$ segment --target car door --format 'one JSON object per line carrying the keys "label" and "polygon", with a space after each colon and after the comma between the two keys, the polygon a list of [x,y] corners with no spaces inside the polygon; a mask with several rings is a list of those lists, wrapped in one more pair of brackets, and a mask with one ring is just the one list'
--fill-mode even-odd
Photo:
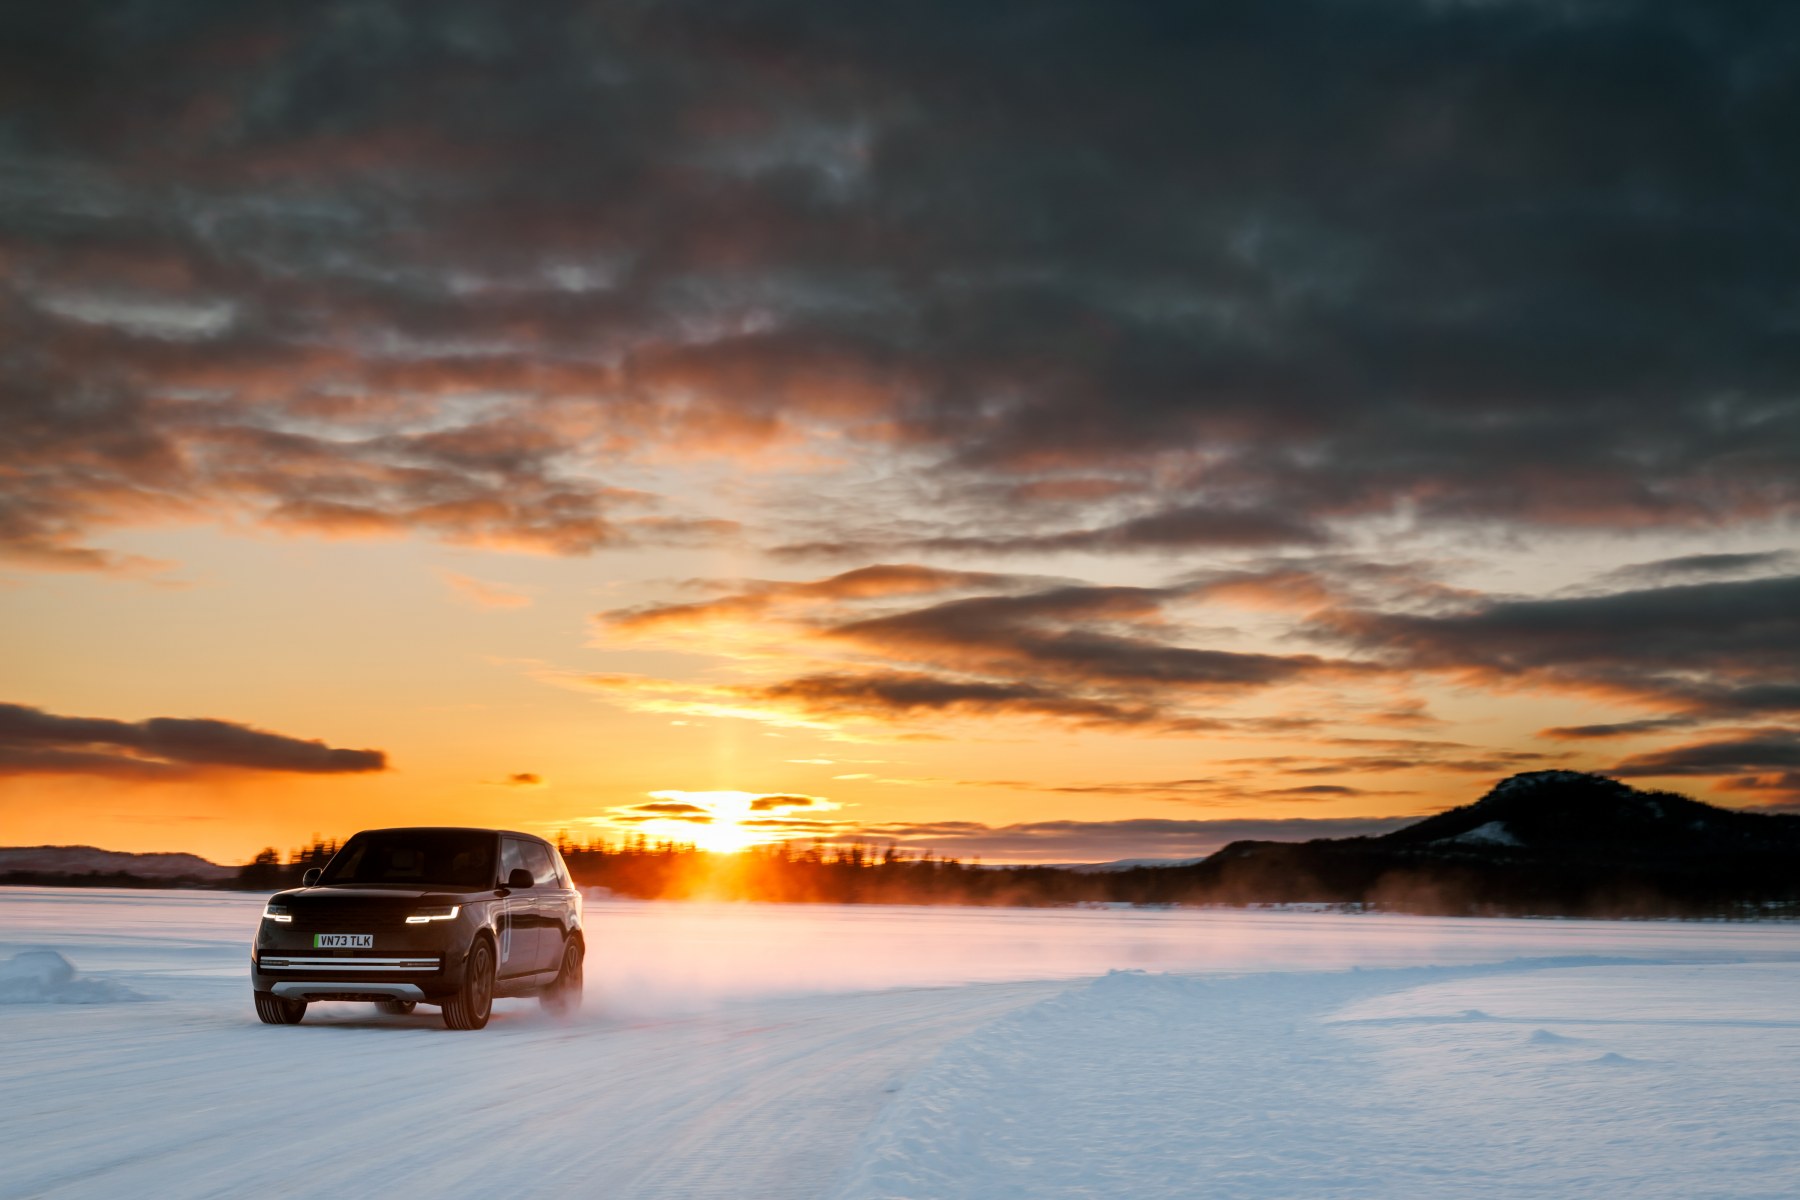
{"label": "car door", "polygon": [[[497,974],[504,977],[530,973],[540,969],[541,956],[538,933],[536,887],[528,889],[512,889],[508,895],[497,901],[496,928],[499,938]],[[527,856],[528,842],[512,837],[502,837],[499,880],[503,887],[515,869],[535,872]]]}
{"label": "car door", "polygon": [[523,847],[526,864],[534,878],[532,918],[535,969],[540,971],[557,970],[560,964],[562,925],[558,908],[561,884],[550,848],[545,843],[526,841]]}

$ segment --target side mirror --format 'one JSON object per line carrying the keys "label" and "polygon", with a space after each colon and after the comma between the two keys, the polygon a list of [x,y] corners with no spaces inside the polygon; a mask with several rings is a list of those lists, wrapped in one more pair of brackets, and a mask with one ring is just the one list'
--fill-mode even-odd
{"label": "side mirror", "polygon": [[534,879],[532,873],[526,868],[514,868],[507,877],[505,886],[511,890],[526,890],[534,887]]}
{"label": "side mirror", "polygon": [[302,879],[303,886],[309,887],[315,885],[322,875],[322,869],[316,867],[305,870]]}

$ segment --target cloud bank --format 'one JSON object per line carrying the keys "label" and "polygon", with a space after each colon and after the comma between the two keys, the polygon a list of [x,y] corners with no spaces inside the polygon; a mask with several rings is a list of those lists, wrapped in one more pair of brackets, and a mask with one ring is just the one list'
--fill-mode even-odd
{"label": "cloud bank", "polygon": [[379,772],[388,768],[382,751],[341,749],[217,719],[159,717],[136,722],[55,715],[24,705],[0,704],[0,774],[80,774],[152,779],[176,777],[207,769],[318,774]]}

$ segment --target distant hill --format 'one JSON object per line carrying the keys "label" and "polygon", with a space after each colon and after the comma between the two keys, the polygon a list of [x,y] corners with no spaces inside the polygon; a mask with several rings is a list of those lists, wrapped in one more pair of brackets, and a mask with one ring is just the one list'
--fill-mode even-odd
{"label": "distant hill", "polygon": [[1248,841],[1232,843],[1193,867],[1126,873],[1136,899],[1234,903],[1326,902],[1435,913],[1592,916],[1750,914],[1800,906],[1800,816],[1728,810],[1673,793],[1642,791],[1603,776],[1567,771],[1540,771],[1509,777],[1476,801],[1379,837],[1287,843]]}
{"label": "distant hill", "polygon": [[1509,848],[1521,853],[1591,856],[1609,860],[1677,857],[1691,858],[1783,847],[1800,848],[1800,815],[1755,813],[1722,808],[1671,792],[1642,791],[1604,776],[1570,771],[1541,771],[1516,775],[1500,782],[1479,801],[1444,812],[1374,840],[1393,845],[1485,846]]}
{"label": "distant hill", "polygon": [[59,882],[63,880],[121,876],[136,880],[164,883],[173,881],[218,882],[233,878],[239,873],[236,867],[218,865],[191,853],[137,853],[110,851],[88,846],[38,846],[34,847],[0,847],[0,882]]}

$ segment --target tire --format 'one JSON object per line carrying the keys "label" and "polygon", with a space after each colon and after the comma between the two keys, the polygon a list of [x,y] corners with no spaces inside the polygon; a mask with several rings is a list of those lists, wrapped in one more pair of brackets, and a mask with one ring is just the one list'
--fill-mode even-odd
{"label": "tire", "polygon": [[462,985],[442,1002],[442,1017],[447,1028],[454,1030],[478,1030],[484,1028],[490,1018],[494,991],[495,962],[492,944],[484,937],[478,939],[469,952]]}
{"label": "tire", "polygon": [[585,947],[579,938],[572,937],[566,940],[559,974],[555,982],[539,994],[540,1005],[547,1011],[559,1016],[571,1016],[580,1006],[582,998]]}
{"label": "tire", "polygon": [[416,1006],[416,1002],[411,1000],[393,999],[386,999],[375,1002],[377,1009],[384,1014],[393,1015],[406,1015],[412,1013]]}
{"label": "tire", "polygon": [[254,998],[257,1015],[263,1023],[274,1025],[292,1025],[300,1023],[307,1009],[307,1002],[303,1000],[292,1000],[264,992],[254,992]]}

